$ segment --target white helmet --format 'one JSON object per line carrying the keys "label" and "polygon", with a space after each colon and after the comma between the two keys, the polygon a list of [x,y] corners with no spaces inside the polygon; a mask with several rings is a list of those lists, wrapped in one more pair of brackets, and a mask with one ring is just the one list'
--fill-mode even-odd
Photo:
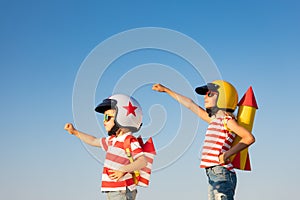
{"label": "white helmet", "polygon": [[104,101],[98,105],[95,109],[96,112],[103,113],[107,110],[111,109],[115,109],[116,111],[115,120],[115,125],[116,125],[120,128],[127,128],[131,130],[133,132],[137,132],[140,128],[142,125],[142,109],[139,103],[132,97],[122,94],[115,94],[106,99],[102,100]]}

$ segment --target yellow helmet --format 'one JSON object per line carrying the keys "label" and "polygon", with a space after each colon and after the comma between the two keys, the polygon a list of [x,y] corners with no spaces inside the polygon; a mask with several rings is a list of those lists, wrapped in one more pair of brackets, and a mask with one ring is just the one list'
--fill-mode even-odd
{"label": "yellow helmet", "polygon": [[198,86],[195,90],[198,94],[203,95],[207,95],[205,94],[209,91],[213,91],[218,92],[217,107],[220,109],[225,110],[233,113],[236,108],[238,103],[238,94],[234,86],[228,82],[227,82],[223,80],[216,80],[211,83],[208,83],[207,85],[199,87]]}

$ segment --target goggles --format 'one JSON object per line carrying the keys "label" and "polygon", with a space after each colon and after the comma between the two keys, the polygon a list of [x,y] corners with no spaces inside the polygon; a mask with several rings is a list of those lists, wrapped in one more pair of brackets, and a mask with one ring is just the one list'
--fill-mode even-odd
{"label": "goggles", "polygon": [[104,122],[108,122],[109,121],[113,118],[115,117],[113,115],[105,114],[104,115]]}
{"label": "goggles", "polygon": [[213,97],[214,95],[218,95],[218,92],[208,91],[207,91],[206,95],[209,97]]}

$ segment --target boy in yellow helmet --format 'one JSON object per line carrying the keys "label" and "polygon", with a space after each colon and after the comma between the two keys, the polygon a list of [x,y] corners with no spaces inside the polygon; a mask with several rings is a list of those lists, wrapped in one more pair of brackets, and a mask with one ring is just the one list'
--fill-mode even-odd
{"label": "boy in yellow helmet", "polygon": [[[152,89],[159,92],[165,92],[173,98],[196,114],[200,118],[209,123],[205,137],[200,167],[205,169],[208,177],[209,186],[208,189],[208,200],[233,200],[236,186],[236,174],[232,164],[229,159],[229,157],[239,152],[255,142],[254,136],[246,129],[238,124],[233,113],[237,106],[238,100],[238,95],[235,88],[228,82],[221,80],[217,80],[195,89],[198,94],[204,95],[204,109],[195,103],[189,98],[182,95],[160,84],[154,84]],[[232,147],[232,143],[237,134],[241,138],[240,142],[236,145]]]}

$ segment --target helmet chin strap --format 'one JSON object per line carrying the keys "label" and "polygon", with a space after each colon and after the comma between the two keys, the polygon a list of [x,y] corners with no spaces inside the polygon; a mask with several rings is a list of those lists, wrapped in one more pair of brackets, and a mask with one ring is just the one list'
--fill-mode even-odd
{"label": "helmet chin strap", "polygon": [[211,117],[217,113],[219,109],[216,105],[215,107],[210,108],[206,108],[206,112],[208,113],[209,117]]}
{"label": "helmet chin strap", "polygon": [[116,134],[119,129],[119,128],[116,124],[116,122],[114,125],[108,133],[109,136],[114,135],[116,136]]}
{"label": "helmet chin strap", "polygon": [[206,112],[208,113],[209,117],[210,117],[216,114],[219,110],[223,110],[223,111],[232,113],[235,111],[233,109],[219,108],[217,106],[210,108],[206,108]]}

